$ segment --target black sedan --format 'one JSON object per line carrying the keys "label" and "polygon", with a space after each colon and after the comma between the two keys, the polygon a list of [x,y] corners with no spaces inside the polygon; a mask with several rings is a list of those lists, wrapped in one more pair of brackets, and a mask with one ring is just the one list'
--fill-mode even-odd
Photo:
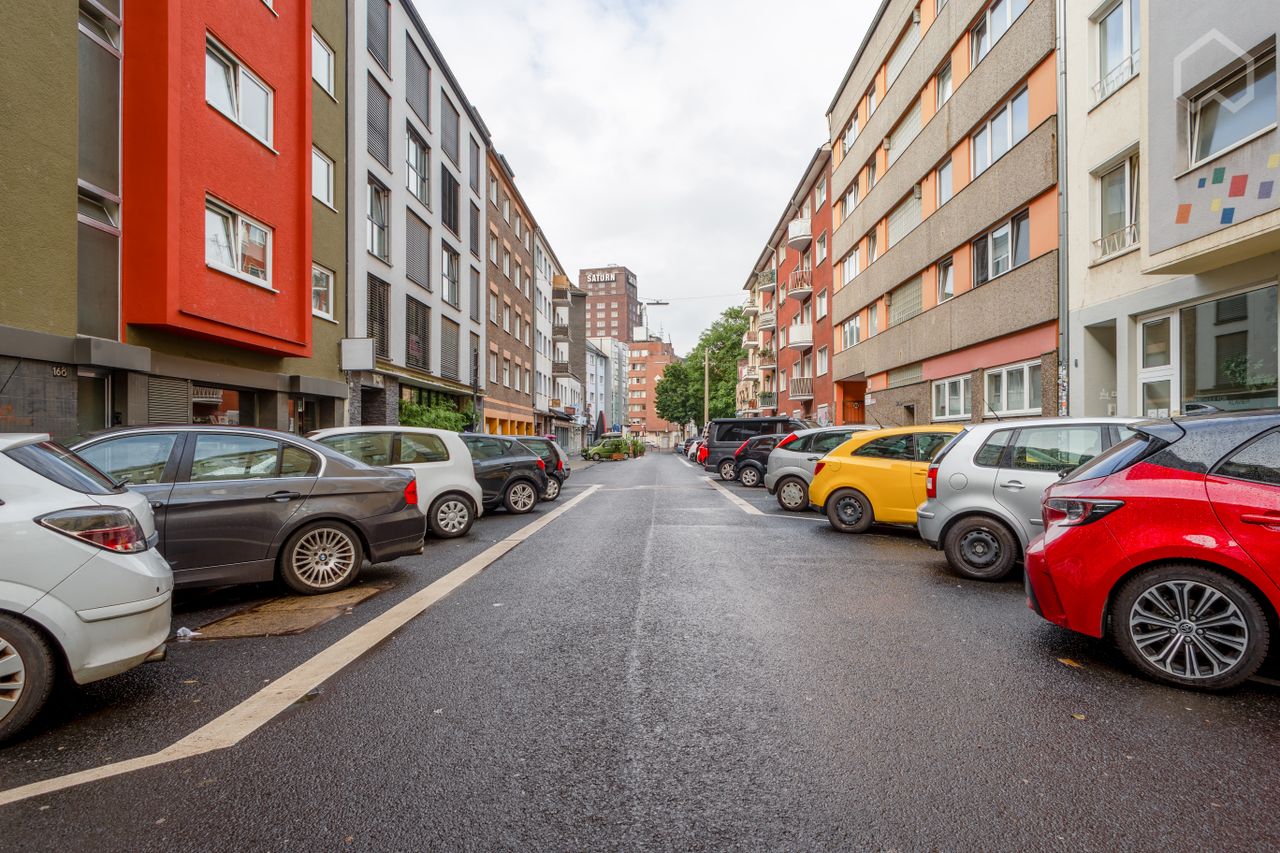
{"label": "black sedan", "polygon": [[314,594],[341,589],[354,581],[366,559],[375,563],[422,552],[426,522],[417,505],[416,484],[410,472],[371,467],[314,442],[271,430],[213,426],[163,426],[118,429],[98,434],[75,446],[75,451],[111,477],[148,497],[155,515],[160,551],[172,567],[176,586],[203,586],[279,580],[297,593]]}
{"label": "black sedan", "polygon": [[545,462],[532,450],[513,437],[483,434],[462,434],[462,439],[471,453],[476,479],[482,491],[482,499],[486,512],[503,505],[510,513],[521,514],[531,512],[548,487]]}
{"label": "black sedan", "polygon": [[756,436],[745,441],[737,450],[734,457],[735,467],[735,479],[745,486],[754,487],[761,485],[768,467],[769,454],[784,436],[782,433]]}

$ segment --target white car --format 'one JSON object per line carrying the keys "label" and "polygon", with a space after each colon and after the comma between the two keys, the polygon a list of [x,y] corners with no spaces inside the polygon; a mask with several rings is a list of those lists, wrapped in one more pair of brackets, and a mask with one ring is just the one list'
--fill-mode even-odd
{"label": "white car", "polygon": [[453,538],[465,535],[483,511],[482,490],[477,481],[470,451],[457,433],[437,429],[401,426],[352,426],[315,431],[307,435],[310,439],[372,466],[401,468],[413,471],[416,479],[419,507],[427,519],[431,530],[438,538]]}
{"label": "white car", "polygon": [[66,670],[77,684],[83,684],[124,672],[147,660],[161,660],[170,628],[173,580],[169,565],[154,547],[157,537],[152,511],[145,497],[120,486],[44,434],[0,434],[0,613],[0,742],[30,723],[47,700],[59,672]]}

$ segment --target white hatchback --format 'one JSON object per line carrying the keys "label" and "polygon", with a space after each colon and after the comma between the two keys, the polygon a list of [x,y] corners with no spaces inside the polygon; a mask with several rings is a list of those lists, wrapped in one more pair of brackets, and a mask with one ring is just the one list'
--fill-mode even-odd
{"label": "white hatchback", "polygon": [[0,613],[0,742],[13,735],[34,718],[46,701],[60,671],[66,670],[78,685],[121,673],[147,660],[162,658],[171,618],[172,572],[154,546],[157,538],[152,512],[145,497],[119,486],[96,469],[43,434],[0,434]]}
{"label": "white hatchback", "polygon": [[483,514],[482,490],[476,479],[470,451],[457,433],[437,429],[402,426],[351,426],[321,430],[309,433],[308,438],[371,466],[401,468],[413,471],[416,479],[419,507],[427,518],[430,529],[438,538],[454,538],[466,535],[476,518]]}

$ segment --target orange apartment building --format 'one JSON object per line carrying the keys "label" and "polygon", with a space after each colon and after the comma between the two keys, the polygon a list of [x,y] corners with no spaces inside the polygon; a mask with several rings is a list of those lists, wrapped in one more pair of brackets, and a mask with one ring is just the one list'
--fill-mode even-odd
{"label": "orange apartment building", "polygon": [[629,431],[644,436],[656,437],[660,444],[668,442],[673,434],[680,433],[682,425],[669,423],[658,416],[656,409],[656,387],[666,366],[676,361],[677,357],[670,342],[652,336],[649,340],[630,342],[629,347],[627,421]]}

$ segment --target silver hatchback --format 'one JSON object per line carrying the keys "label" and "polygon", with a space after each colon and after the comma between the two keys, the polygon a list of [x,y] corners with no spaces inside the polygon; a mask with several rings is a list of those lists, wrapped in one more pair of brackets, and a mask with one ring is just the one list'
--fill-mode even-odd
{"label": "silver hatchback", "polygon": [[841,426],[814,428],[796,431],[785,438],[769,454],[764,484],[769,493],[776,496],[780,506],[786,511],[803,511],[809,508],[808,490],[813,478],[815,465],[822,457],[847,441],[855,431],[877,429],[872,425],[845,425]]}
{"label": "silver hatchback", "polygon": [[1031,540],[1042,531],[1041,500],[1044,491],[1065,472],[1091,459],[1130,435],[1126,427],[1133,419],[1099,417],[1075,419],[1056,418],[982,423],[967,428],[939,452],[930,467],[927,488],[928,499],[917,510],[919,532],[927,543],[943,550],[953,571],[972,579],[995,580],[1009,574]]}

